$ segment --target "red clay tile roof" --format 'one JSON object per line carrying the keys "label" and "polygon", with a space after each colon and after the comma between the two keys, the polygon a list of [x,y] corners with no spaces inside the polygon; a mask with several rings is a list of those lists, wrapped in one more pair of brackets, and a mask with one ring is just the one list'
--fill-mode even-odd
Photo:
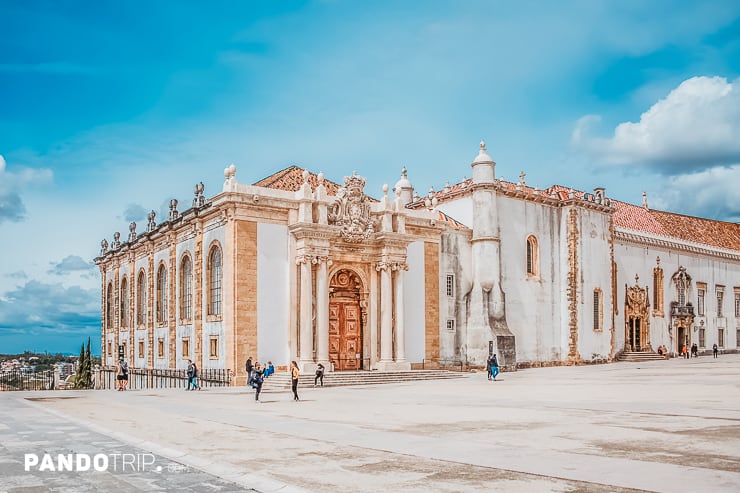
{"label": "red clay tile roof", "polygon": [[437,210],[438,216],[440,221],[444,221],[448,225],[456,229],[471,229],[467,226],[441,211]]}
{"label": "red clay tile roof", "polygon": [[617,201],[612,201],[615,208],[614,220],[617,227],[649,233],[707,245],[714,247],[740,251],[740,224],[731,223],[661,211],[646,209],[642,207]]}
{"label": "red clay tile roof", "polygon": [[[740,224],[689,216],[668,212],[646,209],[642,207],[611,199],[611,203],[614,208],[614,222],[616,227],[702,244],[714,247],[740,251]],[[434,192],[433,196],[441,202],[465,193],[466,188],[471,185],[472,180],[468,179],[443,190]],[[554,185],[539,192],[550,197],[553,191],[558,199],[567,200],[571,189],[558,185]],[[410,208],[416,209],[424,207],[424,202],[427,196],[423,196],[418,201],[408,204]],[[516,183],[503,181],[498,184],[512,190],[516,188]],[[581,198],[585,195],[583,191],[572,189],[576,198]],[[524,185],[523,190],[534,191],[531,187]]]}
{"label": "red clay tile roof", "polygon": [[[267,177],[253,184],[255,186],[288,191],[298,191],[303,183],[303,169],[295,165],[290,166]],[[342,186],[325,178],[324,185],[328,195],[335,196],[340,187]],[[317,174],[309,172],[309,182],[314,192],[318,184],[318,178]]]}

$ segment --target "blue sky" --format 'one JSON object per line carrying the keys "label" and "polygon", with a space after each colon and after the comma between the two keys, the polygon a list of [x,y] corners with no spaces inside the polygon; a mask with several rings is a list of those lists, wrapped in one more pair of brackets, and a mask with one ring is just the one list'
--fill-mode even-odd
{"label": "blue sky", "polygon": [[99,252],[100,240],[120,231],[125,238],[130,220],[143,224],[147,210],[157,210],[161,219],[170,197],[189,204],[194,183],[204,181],[207,196],[220,191],[224,167],[233,161],[240,182],[253,182],[294,163],[338,181],[354,170],[367,177],[367,191],[378,196],[384,183],[395,184],[403,164],[420,194],[467,177],[480,139],[486,139],[498,175],[512,181],[524,170],[529,184],[544,188],[554,183],[586,190],[605,185],[608,197],[639,204],[644,190],[653,208],[740,222],[740,3],[733,1],[565,1],[557,2],[459,1],[321,1],[145,2],[50,2],[5,1],[0,4],[0,259],[0,353],[27,349],[72,352],[91,334],[99,347],[100,279],[92,260]]}

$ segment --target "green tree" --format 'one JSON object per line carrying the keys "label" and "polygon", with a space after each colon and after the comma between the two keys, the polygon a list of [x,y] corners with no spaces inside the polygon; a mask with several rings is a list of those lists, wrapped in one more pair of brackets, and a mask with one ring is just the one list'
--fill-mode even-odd
{"label": "green tree", "polygon": [[84,381],[83,380],[83,375],[85,363],[84,364],[85,356],[85,346],[84,342],[81,346],[79,358],[78,359],[77,372],[75,376],[75,380],[74,385],[77,390],[83,388]]}
{"label": "green tree", "polygon": [[88,338],[87,346],[83,343],[81,347],[77,374],[75,378],[75,389],[88,389],[92,387],[92,367],[91,344],[90,338]]}

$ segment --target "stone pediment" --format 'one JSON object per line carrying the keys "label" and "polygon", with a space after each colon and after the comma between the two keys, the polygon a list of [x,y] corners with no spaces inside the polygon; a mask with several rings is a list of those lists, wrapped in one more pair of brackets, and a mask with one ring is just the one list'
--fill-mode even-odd
{"label": "stone pediment", "polygon": [[375,225],[370,213],[371,208],[369,199],[364,193],[365,178],[354,174],[344,178],[345,186],[339,189],[336,200],[331,206],[328,212],[328,220],[330,225],[338,226],[340,236],[346,241],[356,243],[369,239],[375,232]]}

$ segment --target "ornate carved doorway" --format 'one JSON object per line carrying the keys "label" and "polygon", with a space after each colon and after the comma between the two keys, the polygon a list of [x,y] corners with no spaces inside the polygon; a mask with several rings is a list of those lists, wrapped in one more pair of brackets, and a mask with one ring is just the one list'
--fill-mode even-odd
{"label": "ornate carved doorway", "polygon": [[329,291],[329,358],[337,371],[346,370],[357,370],[361,368],[362,360],[362,330],[360,302],[361,280],[351,271],[344,269],[334,274],[330,282]]}
{"label": "ornate carved doorway", "polygon": [[635,284],[632,288],[625,285],[626,290],[625,303],[625,351],[652,351],[650,340],[650,305],[647,288],[642,288],[638,285],[639,277],[635,275]]}

